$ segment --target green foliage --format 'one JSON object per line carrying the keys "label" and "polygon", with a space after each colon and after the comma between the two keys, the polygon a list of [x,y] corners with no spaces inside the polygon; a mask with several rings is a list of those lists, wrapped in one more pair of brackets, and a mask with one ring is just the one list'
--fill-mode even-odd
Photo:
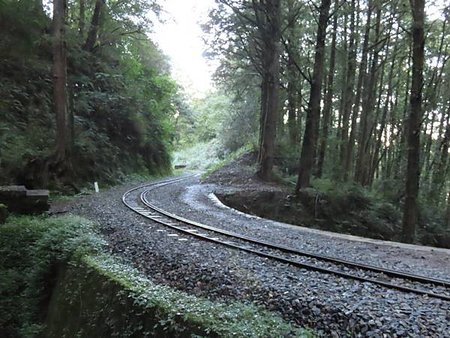
{"label": "green foliage", "polygon": [[[146,10],[160,11],[156,1],[137,1],[131,5],[111,0],[106,6],[99,29],[99,37],[93,53],[81,49],[87,34],[78,34],[77,3],[69,8],[69,24],[67,29],[69,113],[73,118],[73,147],[71,151],[74,176],[71,183],[81,183],[94,180],[111,183],[123,174],[147,171],[150,175],[170,172],[170,143],[173,136],[172,117],[174,113],[173,103],[177,93],[176,85],[169,75],[169,67],[162,53],[140,30],[150,25],[146,16]],[[2,79],[0,89],[0,183],[22,183],[31,187],[39,185],[45,166],[45,161],[54,152],[55,134],[55,120],[52,107],[51,44],[49,36],[51,21],[34,0],[15,1],[5,0],[5,4],[0,7],[0,75]],[[50,173],[52,187],[59,187],[58,173]],[[93,2],[86,6],[86,26],[93,11]]]}
{"label": "green foliage", "polygon": [[314,179],[311,186],[316,189],[320,194],[324,194],[330,197],[334,206],[335,212],[339,211],[344,213],[360,209],[367,209],[373,205],[372,197],[369,191],[354,183],[336,183],[329,179]]}
{"label": "green foliage", "polygon": [[187,164],[189,168],[200,169],[206,169],[219,162],[226,160],[230,154],[241,153],[240,149],[249,149],[249,144],[256,143],[256,127],[254,121],[255,107],[258,105],[254,102],[244,102],[232,101],[222,90],[208,94],[205,98],[193,100],[190,104],[189,108],[182,111],[177,120],[177,149],[174,155],[175,164]]}
{"label": "green foliage", "polygon": [[183,149],[174,152],[173,157],[173,162],[177,165],[187,165],[187,169],[191,169],[204,170],[210,167],[221,160],[220,155],[221,149],[218,141],[214,139],[206,143],[197,143],[190,147]]}

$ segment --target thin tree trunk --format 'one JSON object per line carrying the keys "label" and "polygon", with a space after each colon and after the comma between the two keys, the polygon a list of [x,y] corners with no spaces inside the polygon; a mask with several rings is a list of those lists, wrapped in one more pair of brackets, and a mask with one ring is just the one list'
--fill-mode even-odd
{"label": "thin tree trunk", "polygon": [[70,141],[68,138],[67,127],[68,123],[67,94],[67,64],[66,53],[65,30],[65,22],[67,7],[66,0],[54,0],[53,15],[53,92],[54,110],[56,117],[56,162],[64,162],[66,159]]}
{"label": "thin tree trunk", "polygon": [[[351,108],[354,100],[354,86],[356,67],[357,44],[355,23],[356,21],[355,16],[358,15],[355,9],[355,0],[352,0],[351,5],[350,37],[349,44],[349,49],[346,70],[345,90],[342,97],[343,102],[341,115],[342,117],[341,138],[340,159],[342,171],[342,177],[346,177],[348,174],[348,169],[345,163],[347,157],[350,119]],[[367,28],[366,34],[368,34],[370,28],[371,3],[369,3],[369,8]]]}
{"label": "thin tree trunk", "polygon": [[103,7],[105,4],[105,0],[96,0],[93,16],[92,17],[90,26],[87,38],[85,44],[83,45],[83,49],[87,51],[92,51],[97,41],[100,25],[101,15]]}
{"label": "thin tree trunk", "polygon": [[449,154],[450,142],[450,106],[447,110],[447,124],[446,129],[439,146],[438,150],[436,154],[437,160],[432,175],[432,186],[433,188],[429,195],[429,199],[435,203],[435,204],[439,204],[442,197],[442,192],[445,184],[447,171]]}
{"label": "thin tree trunk", "polygon": [[[408,123],[404,123],[398,125],[398,132],[397,139],[399,140],[399,144],[394,167],[396,168],[400,168],[400,170],[395,170],[394,175],[394,179],[402,179],[406,173],[404,170],[405,166],[404,159],[404,154],[407,150],[407,141],[408,127]],[[412,80],[411,72],[412,64],[412,60],[413,44],[411,40],[408,57],[407,78],[408,79],[405,87],[405,91],[403,109],[403,115],[401,121],[407,121],[408,112],[409,106],[408,100],[410,96],[409,94]]]}
{"label": "thin tree trunk", "polygon": [[[288,56],[287,73],[288,81],[287,87],[288,115],[288,124],[289,144],[293,147],[297,144],[299,137],[299,131],[297,127],[297,84],[298,80],[296,77],[297,72],[296,71],[295,62],[291,50],[287,50]],[[295,20],[289,20],[288,28],[288,46],[291,46],[293,42],[292,43],[293,32],[295,28]],[[293,0],[289,0],[288,3],[288,9],[290,13],[293,12]]]}
{"label": "thin tree trunk", "polygon": [[411,9],[413,18],[412,28],[413,48],[412,58],[413,62],[412,71],[412,81],[410,99],[410,108],[408,126],[407,172],[406,181],[406,195],[403,218],[403,239],[407,242],[414,242],[417,225],[418,217],[418,211],[417,200],[419,188],[420,172],[420,166],[419,162],[420,156],[420,137],[422,114],[422,91],[423,83],[424,49],[425,42],[424,33],[424,19],[425,19],[424,6],[425,0],[410,0]]}
{"label": "thin tree trunk", "polygon": [[342,145],[345,149],[343,154],[345,155],[343,167],[343,179],[346,180],[352,175],[352,165],[354,154],[353,154],[355,143],[357,127],[357,121],[359,114],[361,97],[364,85],[367,75],[367,66],[369,50],[369,45],[371,22],[373,6],[372,0],[369,4],[368,15],[362,49],[362,56],[359,68],[358,82],[352,111],[350,135],[349,134],[347,143]]}
{"label": "thin tree trunk", "polygon": [[[377,108],[377,114],[373,128],[373,132],[375,135],[374,143],[373,147],[373,151],[369,153],[369,164],[367,180],[367,185],[370,186],[373,184],[373,181],[381,160],[380,156],[380,152],[382,144],[382,138],[385,130],[387,119],[387,114],[392,94],[392,78],[393,74],[392,71],[389,75],[388,86],[388,91],[386,95],[384,104],[380,119],[379,114],[381,107],[382,96],[384,93],[384,68],[385,62],[383,62],[383,70],[381,71],[381,75],[378,101]],[[375,126],[379,125],[378,132]],[[393,65],[391,68],[391,71],[393,69]],[[395,62],[392,60],[392,64]]]}
{"label": "thin tree trunk", "polygon": [[313,167],[316,150],[317,140],[318,139],[317,130],[320,114],[321,87],[322,85],[324,58],[325,52],[325,41],[327,24],[331,2],[331,0],[321,0],[318,26],[316,42],[314,68],[307,114],[305,130],[301,154],[297,184],[296,185],[296,192],[310,185],[310,180]]}
{"label": "thin tree trunk", "polygon": [[80,37],[83,38],[84,34],[85,26],[85,1],[87,0],[79,0],[79,24],[78,29]]}
{"label": "thin tree trunk", "polygon": [[447,199],[447,203],[446,218],[446,223],[447,229],[450,229],[450,190],[448,193]]}
{"label": "thin tree trunk", "polygon": [[[317,173],[317,177],[322,177],[326,150],[327,146],[327,142],[328,138],[331,114],[333,93],[333,88],[335,72],[336,56],[336,44],[337,26],[338,20],[337,14],[336,12],[333,21],[333,28],[331,48],[330,57],[330,63],[328,72],[327,87],[326,94],[323,111],[322,126],[322,131],[321,135],[319,152],[318,156]],[[336,11],[338,4],[338,0],[335,0],[334,7]]]}
{"label": "thin tree trunk", "polygon": [[[358,139],[358,147],[355,171],[355,181],[364,186],[368,185],[368,173],[369,159],[368,157],[372,136],[371,132],[373,123],[373,112],[375,97],[378,68],[379,47],[375,47],[372,56],[372,62],[367,86],[365,86],[365,93],[360,120],[360,125]],[[381,8],[377,8],[377,15],[375,33],[375,43],[378,43],[380,35],[381,12]]]}

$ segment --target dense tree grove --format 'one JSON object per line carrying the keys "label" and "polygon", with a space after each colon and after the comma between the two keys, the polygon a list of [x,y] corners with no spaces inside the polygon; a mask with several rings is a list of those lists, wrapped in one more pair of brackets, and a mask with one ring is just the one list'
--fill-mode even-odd
{"label": "dense tree grove", "polygon": [[44,9],[42,1],[28,0],[1,0],[0,8],[0,182],[5,184],[20,183],[33,187],[71,187],[76,190],[79,183],[96,180],[111,181],[123,173],[140,171],[150,173],[164,172],[170,169],[169,143],[172,136],[172,130],[169,122],[175,110],[173,103],[177,88],[169,73],[169,67],[162,54],[144,32],[152,24],[147,17],[150,10],[157,15],[160,9],[155,1],[117,1],[55,0]]}
{"label": "dense tree grove", "polygon": [[[434,9],[433,18],[426,18],[423,0],[405,0],[299,1],[287,0],[281,1],[279,14],[271,10],[274,1],[264,0],[240,1],[217,0],[217,8],[211,11],[209,21],[205,26],[211,56],[220,60],[220,66],[216,74],[216,80],[224,90],[243,103],[260,98],[259,127],[251,134],[259,136],[259,144],[275,142],[273,158],[288,158],[297,168],[290,173],[298,173],[297,191],[308,187],[313,179],[322,178],[345,184],[351,183],[379,191],[390,201],[404,207],[403,228],[404,241],[414,240],[420,205],[432,210],[440,210],[437,214],[448,217],[439,224],[449,224],[450,165],[449,161],[450,121],[450,37],[449,31],[450,7],[430,1],[429,8]],[[268,81],[267,48],[269,41],[278,55],[280,70],[275,69]],[[274,121],[267,119],[270,96],[279,97],[279,106],[274,114]],[[260,159],[260,169],[266,173],[260,177],[271,178],[271,166],[265,167]],[[277,133],[270,133],[271,140],[266,140],[267,123],[275,123],[272,127]],[[242,145],[251,142],[252,135],[240,139]],[[278,84],[269,90],[266,84],[274,81]],[[260,158],[264,158],[266,150],[260,146]],[[254,117],[256,107],[247,114]]]}
{"label": "dense tree grove", "polygon": [[215,77],[219,90],[202,99],[183,99],[169,73],[169,66],[163,55],[145,33],[151,28],[148,12],[158,17],[161,1],[56,0],[49,2],[30,0],[0,0],[0,184],[20,183],[32,187],[53,187],[77,190],[81,183],[94,180],[111,181],[122,174],[139,171],[153,173],[169,170],[171,145],[183,147],[197,143],[197,153],[215,153],[220,158],[245,146],[258,150],[256,175],[266,181],[282,175],[294,177],[297,196],[321,180],[334,185],[350,185],[379,194],[403,213],[403,240],[414,241],[418,225],[450,228],[450,36],[449,32],[450,6],[431,0],[426,9],[424,0],[313,0],[217,0],[204,27],[209,56],[220,62]]}

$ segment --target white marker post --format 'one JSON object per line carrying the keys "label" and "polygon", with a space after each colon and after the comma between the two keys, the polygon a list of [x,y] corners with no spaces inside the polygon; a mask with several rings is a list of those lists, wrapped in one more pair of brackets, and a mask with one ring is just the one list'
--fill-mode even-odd
{"label": "white marker post", "polygon": [[97,182],[94,182],[94,188],[96,193],[100,192],[99,191],[99,187]]}

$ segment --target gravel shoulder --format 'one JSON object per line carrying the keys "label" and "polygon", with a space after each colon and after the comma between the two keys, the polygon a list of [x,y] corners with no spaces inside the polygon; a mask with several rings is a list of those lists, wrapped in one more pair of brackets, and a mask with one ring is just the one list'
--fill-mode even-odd
{"label": "gravel shoulder", "polygon": [[[285,318],[299,325],[312,327],[321,335],[339,337],[343,336],[396,337],[411,336],[448,337],[450,332],[450,306],[449,302],[389,290],[372,285],[299,269],[180,235],[168,237],[172,232],[129,211],[121,202],[121,195],[132,186],[128,185],[113,188],[94,195],[81,198],[66,205],[64,210],[98,221],[112,253],[119,255],[148,275],[155,282],[168,285],[199,296],[228,301],[238,300],[255,303],[282,314]],[[202,184],[195,178],[155,190],[151,195],[152,201],[164,208],[187,218],[300,248],[420,274],[450,279],[450,252],[400,247],[383,243],[370,243],[335,237],[329,234],[288,226],[275,222],[246,216],[219,205],[210,195],[219,189],[231,189],[238,189],[242,183],[229,176],[223,181],[217,180]]]}

